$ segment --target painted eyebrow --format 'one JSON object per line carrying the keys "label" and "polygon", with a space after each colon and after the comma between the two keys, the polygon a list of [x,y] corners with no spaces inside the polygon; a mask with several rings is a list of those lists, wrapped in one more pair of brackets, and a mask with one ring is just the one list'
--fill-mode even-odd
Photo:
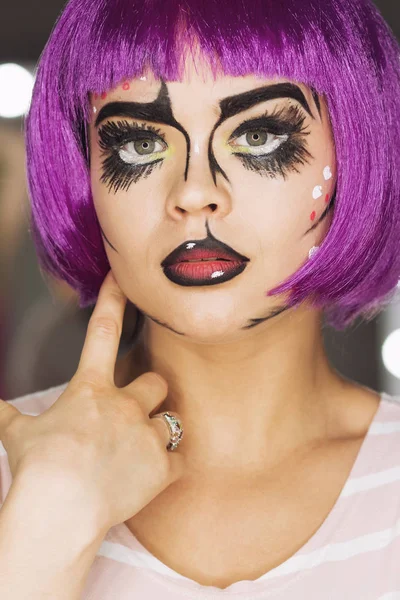
{"label": "painted eyebrow", "polygon": [[289,83],[281,83],[277,84],[269,85],[247,91],[243,93],[222,99],[219,103],[221,111],[221,115],[219,123],[259,103],[280,98],[291,98],[299,102],[309,115],[314,119],[308,103],[303,92],[297,85]]}
{"label": "painted eyebrow", "polygon": [[[303,92],[297,85],[288,83],[282,83],[265,86],[247,91],[246,92],[224,98],[219,101],[219,106],[221,115],[218,121],[218,126],[225,120],[262,102],[280,98],[291,98],[299,102],[309,115],[314,119],[308,103]],[[161,103],[157,97],[154,101],[146,103],[130,102],[111,102],[102,107],[95,121],[95,127],[98,127],[101,122],[106,119],[112,117],[128,117],[171,125],[176,127],[178,123],[175,119],[171,118],[170,106],[167,107],[164,103]]]}
{"label": "painted eyebrow", "polygon": [[98,127],[101,122],[110,117],[129,117],[172,125],[172,120],[168,109],[164,103],[159,102],[158,96],[154,101],[146,103],[130,102],[125,102],[117,101],[109,103],[102,107],[95,122],[95,127]]}

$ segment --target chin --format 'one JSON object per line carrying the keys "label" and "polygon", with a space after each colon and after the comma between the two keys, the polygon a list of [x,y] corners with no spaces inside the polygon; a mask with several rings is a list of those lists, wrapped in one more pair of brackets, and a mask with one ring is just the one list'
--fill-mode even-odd
{"label": "chin", "polygon": [[212,319],[194,319],[188,315],[188,319],[183,319],[181,314],[178,327],[171,326],[183,334],[186,338],[201,343],[218,343],[234,341],[237,337],[242,324],[234,320],[230,322],[228,318]]}

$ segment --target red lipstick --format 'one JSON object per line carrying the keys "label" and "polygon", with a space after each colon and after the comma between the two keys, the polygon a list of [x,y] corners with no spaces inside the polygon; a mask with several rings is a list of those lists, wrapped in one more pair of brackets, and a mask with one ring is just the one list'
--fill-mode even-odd
{"label": "red lipstick", "polygon": [[213,285],[230,280],[244,271],[250,259],[212,237],[204,240],[184,242],[167,256],[161,264],[165,275],[174,283],[184,286],[196,286]]}

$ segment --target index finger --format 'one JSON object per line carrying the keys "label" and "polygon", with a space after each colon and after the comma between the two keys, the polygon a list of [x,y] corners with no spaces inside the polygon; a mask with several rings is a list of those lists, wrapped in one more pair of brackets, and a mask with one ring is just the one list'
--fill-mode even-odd
{"label": "index finger", "polygon": [[123,320],[127,299],[112,274],[111,269],[103,281],[95,307],[89,321],[85,340],[75,378],[81,378],[91,382],[103,382],[109,384],[114,384],[114,377],[115,367],[122,330]]}

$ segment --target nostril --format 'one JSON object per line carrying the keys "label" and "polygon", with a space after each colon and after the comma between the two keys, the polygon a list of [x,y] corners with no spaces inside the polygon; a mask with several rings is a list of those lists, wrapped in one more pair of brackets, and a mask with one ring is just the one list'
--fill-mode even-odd
{"label": "nostril", "polygon": [[214,213],[217,208],[217,205],[214,203],[209,205],[211,208]]}

